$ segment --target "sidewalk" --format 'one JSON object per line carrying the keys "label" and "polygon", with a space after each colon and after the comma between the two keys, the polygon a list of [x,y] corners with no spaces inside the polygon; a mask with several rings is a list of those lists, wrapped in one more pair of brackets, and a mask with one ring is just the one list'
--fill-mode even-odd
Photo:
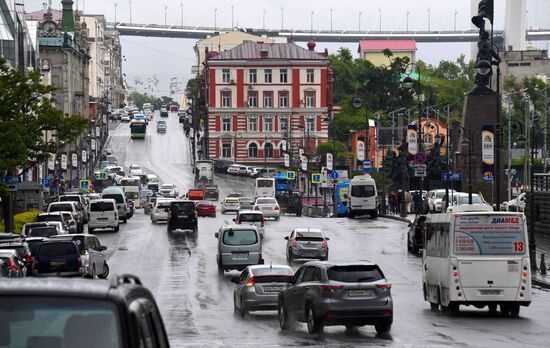
{"label": "sidewalk", "polygon": [[[535,237],[537,252],[537,266],[539,269],[532,277],[532,283],[544,288],[550,288],[550,259],[549,261],[550,253],[550,234],[537,234]],[[398,214],[390,215],[388,214],[379,216],[390,219],[407,223],[414,221],[415,215],[411,214],[404,218]],[[540,272],[541,255],[545,253],[545,259],[547,270],[547,274],[543,276]]]}

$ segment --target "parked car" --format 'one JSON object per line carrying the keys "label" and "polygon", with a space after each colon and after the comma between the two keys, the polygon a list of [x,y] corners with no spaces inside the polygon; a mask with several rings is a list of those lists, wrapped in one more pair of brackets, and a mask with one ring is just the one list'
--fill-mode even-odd
{"label": "parked car", "polygon": [[449,212],[479,211],[493,211],[493,207],[483,200],[483,198],[478,194],[472,193],[472,204],[469,204],[469,194],[464,192],[459,192],[453,194],[451,202],[446,211]]}
{"label": "parked car", "polygon": [[253,210],[240,210],[237,214],[236,218],[233,219],[234,222],[239,225],[250,225],[255,226],[258,230],[262,238],[264,237],[265,228],[264,230],[265,220],[262,212]]}
{"label": "parked car", "polygon": [[51,237],[51,241],[64,240],[75,242],[78,247],[82,261],[82,265],[80,272],[82,276],[94,279],[96,276],[100,278],[107,278],[109,274],[109,267],[107,263],[107,257],[105,253],[107,247],[102,245],[97,237],[91,234],[70,234],[72,235],[55,236]]}
{"label": "parked car", "polygon": [[322,332],[325,326],[344,325],[349,328],[355,326],[374,325],[378,334],[385,334],[390,331],[393,320],[393,302],[391,294],[391,287],[378,265],[369,261],[343,262],[332,262],[310,261],[301,266],[296,272],[287,288],[281,291],[278,296],[278,316],[281,329],[286,330],[293,326],[294,320],[307,323],[307,329],[310,334],[316,334]]}
{"label": "parked car", "polygon": [[45,242],[39,247],[35,258],[34,259],[33,271],[35,276],[81,276],[82,259],[77,244],[72,241],[65,241],[61,240],[55,241],[51,241]]}
{"label": "parked car", "polygon": [[22,345],[28,347],[141,347],[146,342],[148,347],[163,348],[169,347],[168,337],[158,308],[150,291],[143,286],[137,277],[130,275],[115,277],[109,281],[100,280],[93,282],[81,279],[15,279],[0,282],[0,313],[10,313],[3,316],[2,333],[13,333],[10,335],[2,334],[0,341],[4,347],[17,347]]}
{"label": "parked car", "polygon": [[196,207],[197,213],[199,217],[205,216],[216,217],[216,208],[215,204],[209,201],[201,201],[197,202]]}
{"label": "parked car", "polygon": [[221,213],[224,214],[227,212],[238,212],[240,209],[240,203],[238,198],[229,198],[229,197],[224,199],[221,206]]}
{"label": "parked car", "polygon": [[32,275],[32,271],[33,259],[30,249],[27,242],[22,241],[18,242],[4,243],[0,244],[0,250],[15,250],[17,253],[20,262],[24,263],[26,270],[26,276]]}
{"label": "parked car", "polygon": [[243,165],[237,164],[231,164],[227,169],[227,173],[233,175],[246,175],[247,167]]}
{"label": "parked car", "polygon": [[239,201],[241,209],[253,209],[254,205],[254,198],[250,197],[239,197]]}
{"label": "parked car", "polygon": [[193,232],[197,232],[198,227],[197,212],[195,202],[191,201],[177,200],[171,200],[167,209],[167,231],[170,232],[177,229],[186,230],[193,230]]}
{"label": "parked car", "polygon": [[27,271],[24,261],[18,256],[18,252],[13,249],[0,249],[0,260],[6,263],[9,267],[9,277],[15,278],[26,277]]}
{"label": "parked car", "polygon": [[173,199],[164,198],[160,198],[156,201],[155,205],[150,214],[150,217],[153,224],[154,224],[160,221],[167,221],[168,219],[168,209],[170,205],[170,203]]}
{"label": "parked car", "polygon": [[96,228],[112,228],[115,232],[119,232],[119,220],[118,213],[116,205],[116,201],[113,199],[100,199],[91,201],[90,206],[90,219],[88,223],[88,233],[92,234]]}
{"label": "parked car", "polygon": [[291,280],[294,273],[291,267],[284,265],[256,265],[246,267],[238,277],[232,277],[232,281],[237,284],[234,290],[233,298],[235,315],[243,317],[250,311],[271,310],[277,310],[278,293],[287,287]]}
{"label": "parked car", "polygon": [[273,177],[277,175],[278,173],[277,169],[273,168],[261,168],[258,172],[255,177]]}
{"label": "parked car", "polygon": [[62,212],[66,211],[71,212],[76,219],[77,223],[77,228],[80,233],[82,233],[84,228],[84,212],[80,207],[79,203],[72,201],[68,201],[64,202],[53,202],[48,206],[47,213],[58,212]]}
{"label": "parked car", "polygon": [[426,219],[426,215],[420,215],[415,218],[413,222],[408,225],[409,229],[407,237],[407,249],[414,254],[418,254],[419,250],[423,248],[424,240],[424,235],[426,232],[426,224],[425,226]]}
{"label": "parked car", "polygon": [[214,172],[217,173],[223,173],[223,174],[227,173],[227,170],[230,165],[234,163],[230,161],[220,160],[215,160],[214,163]]}
{"label": "parked car", "polygon": [[525,210],[526,202],[526,193],[524,192],[525,193],[520,193],[517,197],[509,201],[504,202],[502,203],[503,207],[504,210],[509,211],[518,211],[522,212]]}
{"label": "parked car", "polygon": [[254,206],[254,210],[261,211],[266,218],[271,217],[275,219],[275,220],[279,220],[280,216],[280,207],[276,199],[271,197],[257,197]]}
{"label": "parked car", "polygon": [[[431,190],[429,191],[427,196],[429,209],[429,212],[434,213],[438,213],[442,212],[443,203],[443,199],[446,193],[446,189],[437,189],[435,190]],[[457,192],[452,189],[448,189],[449,195],[450,200],[455,193]]]}
{"label": "parked car", "polygon": [[290,235],[285,237],[287,241],[286,248],[286,258],[289,263],[296,259],[319,259],[324,261],[328,260],[329,253],[328,242],[329,238],[325,236],[322,230],[314,228],[295,228]]}
{"label": "parked car", "polygon": [[217,254],[216,256],[218,268],[218,272],[222,274],[227,270],[237,269],[241,271],[248,266],[265,263],[262,257],[262,244],[260,235],[255,226],[238,226],[223,226],[214,234],[218,241]]}

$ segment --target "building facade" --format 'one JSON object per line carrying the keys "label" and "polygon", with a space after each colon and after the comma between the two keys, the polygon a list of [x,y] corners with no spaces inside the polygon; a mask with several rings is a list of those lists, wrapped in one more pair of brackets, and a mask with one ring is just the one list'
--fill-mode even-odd
{"label": "building facade", "polygon": [[10,66],[22,72],[36,69],[37,65],[37,54],[33,36],[36,32],[33,28],[29,28],[25,19],[25,13],[23,4],[14,0],[5,0],[0,2],[0,57],[5,58]]}
{"label": "building facade", "polygon": [[388,49],[392,52],[393,58],[398,57],[402,58],[407,57],[411,63],[416,61],[416,49],[417,51],[416,41],[412,40],[362,40],[359,42],[358,51],[361,59],[367,60],[376,66],[380,66],[384,65],[389,66],[390,62],[389,58],[384,55],[384,51]]}
{"label": "building facade", "polygon": [[328,139],[327,115],[330,90],[329,79],[329,61],[327,53],[314,52],[315,42],[308,42],[308,50],[291,43],[284,44],[274,43],[269,44],[246,41],[241,45],[222,53],[207,52],[205,63],[205,97],[207,108],[207,157],[214,159],[223,159],[245,164],[284,165],[284,149],[291,154],[291,166],[297,166],[302,152],[312,162],[317,162],[316,153],[316,146]]}

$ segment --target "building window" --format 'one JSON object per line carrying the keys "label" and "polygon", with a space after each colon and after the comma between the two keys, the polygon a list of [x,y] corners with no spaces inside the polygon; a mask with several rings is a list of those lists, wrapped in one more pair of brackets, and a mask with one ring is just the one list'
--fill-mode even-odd
{"label": "building window", "polygon": [[225,158],[231,158],[232,156],[232,151],[231,144],[222,144],[222,157]]}
{"label": "building window", "polygon": [[253,143],[251,143],[248,148],[248,157],[251,158],[257,158],[258,156],[258,148],[257,144]]}
{"label": "building window", "polygon": [[273,119],[270,117],[264,117],[264,132],[272,132],[273,130]]}
{"label": "building window", "polygon": [[257,118],[255,117],[251,117],[250,119],[249,117],[248,127],[248,131],[251,132],[257,132],[258,130],[258,125]]}
{"label": "building window", "polygon": [[281,92],[279,95],[279,107],[282,108],[288,108],[288,92]]}
{"label": "building window", "polygon": [[249,83],[257,83],[257,73],[256,69],[250,69],[249,72]]}
{"label": "building window", "polygon": [[279,129],[282,131],[288,131],[288,119],[285,117],[281,117],[279,120]]}
{"label": "building window", "polygon": [[264,97],[263,104],[264,108],[272,108],[273,106],[273,92],[264,92],[263,97]]}
{"label": "building window", "polygon": [[306,119],[306,131],[310,132],[311,131],[315,131],[315,118],[311,117],[310,117]]}
{"label": "building window", "polygon": [[248,92],[248,107],[257,107],[257,101],[258,93],[254,91],[255,92]]}
{"label": "building window", "polygon": [[265,143],[264,146],[264,154],[265,158],[273,158],[274,152],[273,144],[271,143]]}
{"label": "building window", "polygon": [[222,82],[225,83],[229,83],[231,82],[230,75],[230,70],[228,69],[222,69]]}
{"label": "building window", "polygon": [[315,107],[315,92],[313,91],[307,91],[306,94],[306,107],[311,108]]}
{"label": "building window", "polygon": [[265,69],[264,72],[264,77],[265,83],[272,83],[272,70],[270,69]]}
{"label": "building window", "polygon": [[307,83],[314,83],[314,69],[307,69],[306,71]]}
{"label": "building window", "polygon": [[231,106],[231,92],[229,91],[222,91],[222,107],[225,108],[230,108]]}
{"label": "building window", "polygon": [[288,74],[287,69],[281,69],[280,72],[280,83],[287,83],[288,81]]}
{"label": "building window", "polygon": [[222,130],[225,132],[230,132],[231,130],[231,118],[225,117],[227,118],[223,118],[222,123]]}

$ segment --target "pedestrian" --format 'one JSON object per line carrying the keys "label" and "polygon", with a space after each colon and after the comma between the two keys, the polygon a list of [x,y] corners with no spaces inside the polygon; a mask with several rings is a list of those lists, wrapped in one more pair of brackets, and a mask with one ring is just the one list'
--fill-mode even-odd
{"label": "pedestrian", "polygon": [[393,191],[391,191],[388,197],[389,199],[389,206],[390,214],[395,214],[395,192]]}
{"label": "pedestrian", "polygon": [[405,210],[407,214],[412,212],[411,208],[412,202],[412,196],[410,192],[409,191],[405,191],[405,200],[406,210]]}

